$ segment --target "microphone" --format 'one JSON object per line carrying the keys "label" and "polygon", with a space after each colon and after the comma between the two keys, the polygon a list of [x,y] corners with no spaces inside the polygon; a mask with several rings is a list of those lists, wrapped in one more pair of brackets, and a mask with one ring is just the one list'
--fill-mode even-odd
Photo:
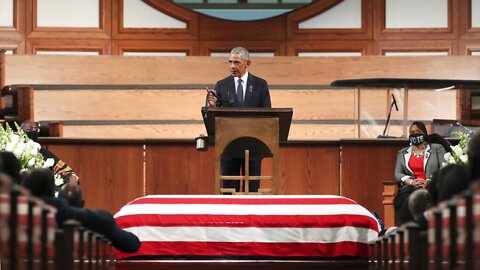
{"label": "microphone", "polygon": [[206,86],[207,92],[205,99],[205,108],[204,106],[205,110],[204,116],[205,120],[207,118],[208,106],[209,106],[208,101],[210,95],[214,95],[212,96],[217,97],[217,95],[207,87]]}
{"label": "microphone", "polygon": [[474,132],[473,130],[463,125],[459,122],[458,121],[454,124],[457,126],[461,127],[466,130],[467,130],[469,134],[473,134]]}
{"label": "microphone", "polygon": [[391,93],[391,95],[393,99],[393,103],[395,107],[396,111],[399,111],[395,97],[393,93]]}

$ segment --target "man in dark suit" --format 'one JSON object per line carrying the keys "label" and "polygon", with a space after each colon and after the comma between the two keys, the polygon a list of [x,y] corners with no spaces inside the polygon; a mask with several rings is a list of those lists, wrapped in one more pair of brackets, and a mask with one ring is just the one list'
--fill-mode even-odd
{"label": "man in dark suit", "polygon": [[64,198],[54,198],[54,174],[50,169],[44,168],[36,168],[28,171],[22,184],[26,188],[30,191],[32,195],[40,198],[46,203],[56,208],[57,210],[55,217],[58,226],[60,226],[66,221],[70,219],[76,220],[84,227],[97,233],[101,234],[111,241],[112,245],[121,252],[130,253],[136,252],[140,248],[141,244],[138,237],[134,234],[119,227],[111,214],[105,210],[101,209],[91,209],[81,208],[70,205],[68,201]]}
{"label": "man in dark suit", "polygon": [[[217,82],[214,90],[207,89],[210,93],[208,100],[208,105],[212,107],[260,107],[271,108],[271,103],[269,90],[267,82],[263,79],[255,76],[248,72],[248,68],[251,63],[248,50],[242,47],[236,47],[231,50],[229,58],[229,70],[231,75]],[[221,161],[222,175],[239,175],[240,169],[244,176],[244,158],[235,158],[222,156]],[[250,176],[259,176],[261,173],[261,158],[257,157],[252,157],[249,162]],[[223,181],[223,188],[235,188],[237,192],[241,189],[239,181]],[[249,181],[249,192],[257,192],[259,187],[259,180]]]}

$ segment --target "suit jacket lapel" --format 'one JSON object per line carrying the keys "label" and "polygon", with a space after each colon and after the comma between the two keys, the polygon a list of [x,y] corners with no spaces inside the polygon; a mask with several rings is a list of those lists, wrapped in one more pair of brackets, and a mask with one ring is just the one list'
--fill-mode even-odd
{"label": "suit jacket lapel", "polygon": [[232,100],[233,102],[233,104],[228,104],[230,105],[228,106],[238,106],[236,96],[236,90],[235,81],[233,76],[232,75],[230,81],[229,79],[229,84],[227,88],[227,93],[229,101],[229,103],[231,103]]}
{"label": "suit jacket lapel", "polygon": [[406,169],[412,174],[413,177],[414,175],[414,174],[410,167],[409,166],[409,162],[410,158],[413,153],[413,147],[411,147],[407,149],[403,156],[404,156],[404,161]]}
{"label": "suit jacket lapel", "polygon": [[250,101],[253,95],[254,88],[253,86],[255,81],[252,74],[250,72],[247,79],[247,81],[246,90],[244,102],[244,106],[247,107],[250,103]]}

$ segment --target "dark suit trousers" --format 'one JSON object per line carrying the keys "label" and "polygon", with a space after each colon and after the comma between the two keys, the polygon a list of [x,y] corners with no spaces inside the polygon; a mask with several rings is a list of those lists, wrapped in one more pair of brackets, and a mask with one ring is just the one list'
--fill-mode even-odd
{"label": "dark suit trousers", "polygon": [[[243,173],[240,175],[245,175],[244,167],[245,159],[243,158],[237,158],[221,157],[221,171],[222,175],[229,176],[239,176],[241,171]],[[261,176],[261,158],[250,158],[249,164],[250,176]],[[222,188],[234,188],[238,193],[240,190],[240,180],[222,180]],[[260,180],[250,180],[249,183],[249,192],[257,192],[259,188],[260,184]],[[244,187],[242,184],[243,191],[245,191]]]}

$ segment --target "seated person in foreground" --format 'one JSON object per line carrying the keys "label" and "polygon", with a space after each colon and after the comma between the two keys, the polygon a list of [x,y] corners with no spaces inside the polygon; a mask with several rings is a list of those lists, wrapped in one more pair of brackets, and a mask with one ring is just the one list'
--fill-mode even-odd
{"label": "seated person in foreground", "polygon": [[62,186],[58,194],[58,198],[63,198],[68,201],[69,205],[74,207],[83,208],[84,204],[84,197],[79,185],[72,183],[66,183],[66,184]]}
{"label": "seated person in foreground", "polygon": [[478,131],[472,135],[468,145],[468,152],[469,168],[470,174],[469,174],[471,181],[476,181],[480,180],[480,132]]}
{"label": "seated person in foreground", "polygon": [[13,153],[5,151],[0,153],[0,158],[2,165],[3,172],[13,179],[12,180],[17,184],[20,184],[22,177],[21,172],[20,174],[21,169],[21,165],[19,161]]}
{"label": "seated person in foreground", "polygon": [[441,168],[446,152],[445,148],[440,144],[434,143],[430,143],[426,126],[420,122],[414,122],[409,129],[409,135],[410,146],[400,150],[397,156],[395,171],[395,180],[399,183],[400,187],[399,191],[394,199],[396,225],[400,225],[406,222],[413,220],[411,213],[408,208],[408,198],[412,192],[418,189],[425,188],[428,182],[431,178],[434,172]]}
{"label": "seated person in foreground", "polygon": [[437,204],[442,201],[450,199],[454,197],[454,195],[459,194],[470,186],[471,180],[469,166],[465,165],[455,164],[449,164],[439,170],[433,174],[432,179],[427,185],[426,189],[428,190],[431,195],[433,204]]}
{"label": "seated person in foreground", "polygon": [[[54,166],[53,164],[52,169],[55,175],[60,175],[64,182],[62,183],[55,185],[59,187],[66,183],[79,183],[79,178],[70,166],[69,166],[63,161],[49,150],[42,146],[40,152],[45,160],[52,158],[54,161]],[[25,120],[21,125],[21,127],[27,136],[33,141],[38,142],[39,133],[40,129],[38,123],[31,120]]]}
{"label": "seated person in foreground", "polygon": [[414,221],[418,223],[421,229],[428,230],[428,221],[424,213],[429,208],[433,206],[431,197],[429,192],[425,189],[416,189],[410,196],[408,202],[408,207],[413,217]]}
{"label": "seated person in foreground", "polygon": [[107,238],[111,242],[114,247],[122,252],[129,253],[136,252],[140,247],[140,242],[137,236],[129,232],[122,230],[116,223],[112,215],[107,211],[99,209],[94,210],[70,206],[65,198],[54,198],[54,176],[51,170],[44,168],[37,168],[29,171],[24,179],[23,184],[30,191],[32,195],[43,199],[47,204],[51,205],[57,209],[57,213],[55,217],[57,224],[61,225],[69,219],[73,219],[79,222],[83,227],[101,234]]}

